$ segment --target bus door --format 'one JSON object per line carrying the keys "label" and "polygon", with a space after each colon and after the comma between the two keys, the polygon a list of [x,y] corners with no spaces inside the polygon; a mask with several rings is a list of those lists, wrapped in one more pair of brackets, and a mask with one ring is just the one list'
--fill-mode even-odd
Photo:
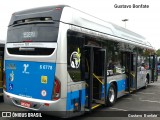
{"label": "bus door", "polygon": [[137,68],[136,70],[137,66],[137,54],[135,54],[131,52],[124,52],[122,53],[123,59],[123,63],[121,64],[125,67],[126,79],[126,92],[129,93],[135,91],[137,88],[137,76],[136,78],[137,74]]}
{"label": "bus door", "polygon": [[151,78],[153,79],[150,79],[154,82],[156,79],[157,81],[157,63],[156,65],[157,61],[156,59],[157,59],[156,55],[151,55],[150,57],[150,61],[151,73],[152,77]]}
{"label": "bus door", "polygon": [[138,55],[135,53],[131,53],[131,61],[130,59],[131,65],[130,78],[130,91],[133,92],[131,91],[136,91],[137,89],[137,63]]}
{"label": "bus door", "polygon": [[103,104],[106,104],[106,83],[107,85],[106,76],[106,57],[106,50],[104,49],[92,47],[86,47],[85,52],[85,80],[87,84],[87,94],[86,92],[87,97],[87,101],[86,108],[88,108],[90,111],[94,109]]}

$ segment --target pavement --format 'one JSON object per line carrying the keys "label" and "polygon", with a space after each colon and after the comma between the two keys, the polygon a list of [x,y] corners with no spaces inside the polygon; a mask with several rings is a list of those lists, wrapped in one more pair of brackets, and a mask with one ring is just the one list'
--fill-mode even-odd
{"label": "pavement", "polygon": [[[81,116],[72,118],[70,119],[77,120],[120,120],[132,120],[130,119],[139,120],[160,120],[160,77],[159,77],[158,81],[155,81],[155,82],[148,85],[147,89],[141,89],[139,90],[135,93],[128,95],[125,96],[118,99],[113,107],[104,107],[104,106],[97,109],[97,110],[90,113],[87,113]],[[13,106],[8,105],[2,102],[0,102],[0,111],[26,111],[28,110],[24,109]],[[45,119],[49,120],[51,119],[57,120],[61,119],[56,117],[45,115],[43,115],[42,119],[46,118]],[[0,120],[17,120],[17,118],[0,118]],[[144,114],[148,115],[148,117],[144,117]],[[25,119],[23,118],[19,118],[20,120]],[[32,118],[25,118],[26,119],[28,120]],[[35,118],[37,120],[41,118]],[[156,117],[156,115],[159,116],[159,117]],[[140,116],[142,115],[143,117]]]}

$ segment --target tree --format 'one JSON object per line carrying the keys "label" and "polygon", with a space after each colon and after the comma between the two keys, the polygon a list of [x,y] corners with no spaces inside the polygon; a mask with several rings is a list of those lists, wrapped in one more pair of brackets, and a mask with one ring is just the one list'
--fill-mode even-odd
{"label": "tree", "polygon": [[159,55],[160,57],[160,50],[159,48],[156,52],[158,57]]}

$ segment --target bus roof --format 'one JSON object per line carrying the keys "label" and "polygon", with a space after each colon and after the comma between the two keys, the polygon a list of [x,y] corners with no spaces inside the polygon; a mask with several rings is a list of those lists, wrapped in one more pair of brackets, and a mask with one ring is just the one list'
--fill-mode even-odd
{"label": "bus roof", "polygon": [[[127,43],[132,44],[137,46],[146,48],[150,49],[154,49],[148,41],[146,41],[144,37],[136,33],[119,26],[109,22],[107,22],[93,16],[71,7],[66,5],[56,5],[58,6],[53,6],[43,7],[25,10],[23,11],[17,12],[13,14],[9,24],[10,25],[14,24],[15,21],[29,18],[40,17],[51,17],[54,19],[52,20],[61,21],[68,24],[83,28],[87,29],[93,32],[97,32],[102,34],[106,34],[107,38],[111,40],[124,42]],[[56,8],[60,8],[61,9],[57,9]],[[54,12],[55,8],[56,12]],[[59,10],[61,12],[57,12]]]}
{"label": "bus roof", "polygon": [[0,44],[5,44],[6,41],[4,40],[0,40]]}
{"label": "bus roof", "polygon": [[[20,11],[13,13],[11,19],[9,23],[9,26],[14,24],[15,21],[22,20],[30,18],[43,17],[51,17],[55,18],[52,20],[60,20],[61,14],[61,12],[66,5],[55,5],[57,6],[52,6],[42,7],[29,9]],[[56,9],[59,8],[61,9]]]}
{"label": "bus roof", "polygon": [[4,47],[5,46],[5,42],[7,41],[4,40],[0,40],[0,47]]}
{"label": "bus roof", "polygon": [[[114,24],[110,22],[106,22],[106,21],[100,19],[88,14],[78,10],[74,8],[69,7],[65,7],[63,11],[64,13],[61,18],[61,21],[68,23],[70,23],[72,25],[78,26],[84,28],[88,28],[86,29],[92,30],[92,34],[94,34],[93,31],[105,34],[107,35],[108,39],[116,41],[119,41],[135,45],[140,47],[149,48],[147,49],[152,49],[154,50],[153,46],[147,41],[146,41],[144,37],[134,32],[119,26]],[[69,17],[69,13],[71,14]]]}

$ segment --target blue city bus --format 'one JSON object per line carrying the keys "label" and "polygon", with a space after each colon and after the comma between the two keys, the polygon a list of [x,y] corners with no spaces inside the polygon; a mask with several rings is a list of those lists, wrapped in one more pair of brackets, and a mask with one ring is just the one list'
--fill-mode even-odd
{"label": "blue city bus", "polygon": [[45,111],[45,113],[60,117],[71,117],[81,115],[87,111],[91,111],[102,105],[113,106],[119,97],[130,94],[141,88],[146,88],[148,84],[157,79],[154,75],[156,71],[155,62],[156,62],[155,49],[147,42],[143,36],[111,23],[109,23],[80,11],[69,6],[61,5],[57,6],[52,6],[37,8],[16,12],[12,16],[8,27],[6,47],[5,46],[4,83],[4,100],[6,104],[8,104],[36,111]]}

